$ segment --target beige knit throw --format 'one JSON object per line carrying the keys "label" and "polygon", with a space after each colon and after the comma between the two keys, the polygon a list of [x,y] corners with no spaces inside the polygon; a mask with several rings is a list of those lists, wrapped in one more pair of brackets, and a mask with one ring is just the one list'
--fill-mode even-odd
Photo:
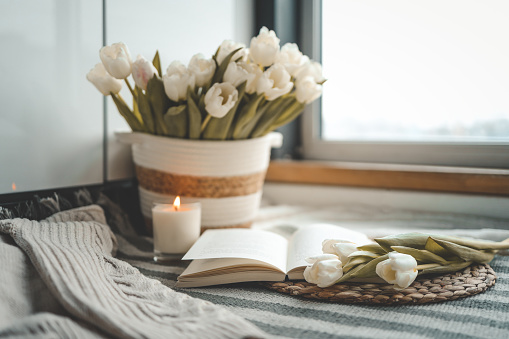
{"label": "beige knit throw", "polygon": [[106,223],[103,211],[99,206],[94,205],[58,213],[43,221],[38,222],[25,219],[0,220],[0,232],[11,236],[0,234],[0,260],[1,264],[0,285],[0,296],[4,299],[0,306],[0,337],[49,337],[72,338],[94,337],[143,338],[232,338],[252,337],[259,338],[267,336],[250,323],[227,310],[206,301],[196,299],[174,291],[155,280],[147,278],[131,265],[112,256],[117,242]]}

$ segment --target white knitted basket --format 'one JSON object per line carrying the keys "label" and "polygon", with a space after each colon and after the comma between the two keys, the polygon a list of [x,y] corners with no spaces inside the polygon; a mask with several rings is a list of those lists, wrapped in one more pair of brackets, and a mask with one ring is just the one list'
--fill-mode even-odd
{"label": "white knitted basket", "polygon": [[282,134],[274,132],[260,138],[230,141],[189,140],[156,136],[142,133],[116,133],[118,140],[131,145],[139,183],[141,211],[148,223],[152,222],[151,207],[154,202],[172,203],[176,195],[182,196],[183,201],[199,201],[202,205],[202,228],[243,227],[249,226],[255,217],[259,207],[261,197],[263,180],[270,160],[270,148],[282,146]]}

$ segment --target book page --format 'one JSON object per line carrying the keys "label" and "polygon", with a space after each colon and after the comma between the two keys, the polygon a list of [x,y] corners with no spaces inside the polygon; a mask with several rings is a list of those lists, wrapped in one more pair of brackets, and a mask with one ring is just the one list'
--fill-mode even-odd
{"label": "book page", "polygon": [[204,259],[227,258],[242,258],[262,261],[274,266],[281,270],[282,272],[286,272],[286,266],[288,242],[285,238],[275,233],[260,230],[248,229],[220,229],[219,230],[206,230],[181,260]]}
{"label": "book page", "polygon": [[297,268],[307,266],[306,258],[322,254],[322,242],[326,239],[338,239],[350,241],[360,245],[368,244],[372,242],[367,236],[362,233],[354,231],[338,226],[326,224],[314,224],[299,230],[295,232],[289,240],[288,255],[287,272]]}

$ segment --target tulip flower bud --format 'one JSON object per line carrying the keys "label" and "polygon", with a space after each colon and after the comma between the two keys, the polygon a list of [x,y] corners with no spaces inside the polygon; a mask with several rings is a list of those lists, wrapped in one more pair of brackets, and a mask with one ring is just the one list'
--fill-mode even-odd
{"label": "tulip flower bud", "polygon": [[187,68],[183,64],[178,61],[173,61],[167,69],[167,73],[163,77],[163,82],[166,94],[172,101],[176,102],[186,100],[188,87],[194,89],[195,85],[195,76],[189,72]]}
{"label": "tulip flower bud", "polygon": [[389,283],[394,285],[395,288],[402,289],[409,287],[418,275],[417,266],[417,262],[411,255],[395,252],[389,252],[389,258],[377,264],[376,269],[376,274]]}
{"label": "tulip flower bud", "polygon": [[272,101],[285,94],[289,93],[293,87],[293,83],[291,81],[291,76],[286,70],[284,66],[280,64],[274,64],[262,74],[258,80],[257,85],[257,94],[264,94],[266,99],[269,101]]}
{"label": "tulip flower bud", "polygon": [[327,239],[322,242],[322,249],[323,253],[327,253],[337,255],[342,262],[346,264],[348,260],[348,256],[352,253],[358,250],[356,244],[349,241],[332,239]]}
{"label": "tulip flower bud", "polygon": [[224,74],[223,80],[230,83],[235,87],[238,87],[242,83],[247,80],[246,87],[246,92],[250,94],[254,93],[256,90],[256,81],[262,73],[260,69],[256,65],[252,64],[248,64],[244,62],[230,62]]}
{"label": "tulip flower bud", "polygon": [[294,76],[299,68],[306,63],[309,62],[309,58],[306,56],[304,56],[295,43],[286,43],[281,49],[279,53],[276,56],[275,62],[283,64],[287,70],[290,74],[290,75]]}
{"label": "tulip flower bud", "polygon": [[328,287],[336,283],[343,275],[342,263],[337,256],[330,254],[325,254],[314,257],[310,257],[305,260],[312,265],[306,267],[304,273],[304,277],[306,281],[315,284],[319,287],[323,288]]}
{"label": "tulip flower bud", "polygon": [[119,93],[122,87],[122,81],[115,78],[110,75],[106,70],[102,63],[97,63],[93,69],[88,72],[87,78],[101,93],[106,96],[112,93],[116,94]]}
{"label": "tulip flower bud", "polygon": [[152,63],[147,60],[142,56],[138,54],[137,60],[133,63],[132,68],[132,75],[135,82],[137,86],[144,90],[146,90],[147,85],[149,80],[153,78],[154,74],[157,74],[157,70]]}
{"label": "tulip flower bud", "polygon": [[214,74],[216,67],[214,60],[210,59],[206,59],[203,54],[200,53],[193,56],[190,61],[188,67],[190,73],[194,75],[196,80],[196,87],[202,87],[208,84],[211,80]]}
{"label": "tulip flower bud", "polygon": [[115,43],[110,46],[105,46],[101,48],[100,53],[100,58],[106,70],[114,77],[118,79],[124,79],[128,77],[131,73],[132,63],[131,57],[129,51],[127,47],[124,43],[118,42],[120,43]]}
{"label": "tulip flower bud", "polygon": [[298,79],[305,78],[303,77],[309,76],[313,77],[316,83],[322,83],[326,80],[325,79],[322,74],[322,67],[320,63],[313,61],[309,61],[300,66],[295,72],[294,76]]}
{"label": "tulip flower bud", "polygon": [[322,92],[322,85],[316,83],[312,76],[306,76],[298,79],[295,83],[296,90],[295,92],[297,100],[302,103],[307,104],[312,102],[321,96]]}
{"label": "tulip flower bud", "polygon": [[225,116],[234,106],[238,99],[238,91],[232,84],[225,82],[222,83],[215,83],[207,92],[204,99],[206,111],[213,117],[217,118],[221,118]]}
{"label": "tulip flower bud", "polygon": [[251,39],[250,47],[249,51],[251,59],[256,63],[264,67],[270,66],[274,63],[276,56],[279,51],[279,47],[280,39],[278,38],[273,30],[269,31],[267,27],[262,27],[260,31],[258,36]]}
{"label": "tulip flower bud", "polygon": [[219,66],[223,61],[230,53],[239,48],[243,48],[235,53],[232,58],[232,61],[236,61],[237,59],[241,58],[242,61],[247,61],[248,52],[245,45],[241,43],[237,43],[231,40],[224,40],[220,46],[217,54],[216,59]]}

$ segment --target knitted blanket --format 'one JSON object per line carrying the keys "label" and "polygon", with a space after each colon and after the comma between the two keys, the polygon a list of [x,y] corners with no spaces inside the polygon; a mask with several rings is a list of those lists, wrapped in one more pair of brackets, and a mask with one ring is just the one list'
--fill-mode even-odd
{"label": "knitted blanket", "polygon": [[107,225],[103,210],[97,204],[58,213],[42,221],[33,221],[26,219],[12,219],[0,221],[0,261],[2,265],[0,279],[0,337],[25,337],[98,338],[106,337],[129,338],[220,338],[265,337],[264,333],[249,322],[220,306],[176,292],[157,281],[144,276],[140,271],[124,261],[116,259],[113,255],[117,247],[116,238]]}

